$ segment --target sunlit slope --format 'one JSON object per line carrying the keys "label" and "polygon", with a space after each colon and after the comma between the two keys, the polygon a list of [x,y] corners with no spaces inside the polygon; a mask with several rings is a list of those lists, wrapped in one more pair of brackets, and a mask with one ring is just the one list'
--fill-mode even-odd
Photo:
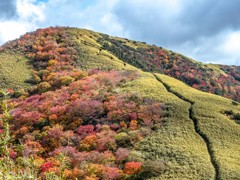
{"label": "sunlit slope", "polygon": [[164,86],[151,74],[147,73],[142,73],[142,77],[135,81],[129,82],[123,90],[129,92],[135,92],[147,97],[153,98],[165,103],[169,106],[169,116],[160,129],[139,143],[139,151],[141,151],[146,158],[153,159],[163,159],[166,163],[166,171],[160,176],[152,179],[214,179],[214,170],[211,164],[208,152],[204,142],[195,131],[193,123],[189,117],[188,111],[190,104],[178,98],[174,95],[168,92]]}
{"label": "sunlit slope", "polygon": [[219,179],[238,179],[240,176],[240,153],[240,126],[232,120],[220,112],[227,110],[231,110],[235,112],[240,112],[240,105],[234,103],[230,100],[214,95],[198,91],[185,85],[185,84],[173,78],[163,75],[158,74],[157,77],[161,79],[166,85],[168,85],[173,92],[176,93],[184,99],[193,103],[193,113],[198,122],[199,128],[207,137],[213,150],[213,156],[219,168]]}
{"label": "sunlit slope", "polygon": [[103,70],[109,70],[111,69],[120,70],[124,69],[129,70],[137,70],[137,68],[128,64],[128,66],[124,65],[124,62],[106,50],[102,49],[100,44],[96,41],[102,36],[100,34],[93,31],[82,29],[66,29],[67,33],[70,35],[72,43],[73,42],[74,42],[74,46],[72,47],[77,50],[78,56],[77,60],[75,62],[75,66],[76,66],[84,70],[88,70],[93,68],[97,68]]}

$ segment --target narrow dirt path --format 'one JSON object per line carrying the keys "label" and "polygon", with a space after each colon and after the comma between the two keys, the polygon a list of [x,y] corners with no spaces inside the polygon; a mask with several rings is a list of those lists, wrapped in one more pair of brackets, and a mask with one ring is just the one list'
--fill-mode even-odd
{"label": "narrow dirt path", "polygon": [[159,78],[154,74],[153,75],[155,76],[156,80],[163,84],[167,90],[169,92],[176,96],[182,100],[191,104],[190,108],[188,109],[189,113],[189,118],[193,121],[194,125],[195,132],[203,139],[206,145],[210,159],[215,171],[214,179],[216,180],[220,180],[219,167],[219,166],[216,161],[215,155],[210,142],[206,135],[202,132],[199,126],[199,124],[198,120],[194,115],[193,108],[193,104],[194,106],[195,102],[191,101],[183,96],[177,92],[173,91],[170,87],[170,86],[165,83]]}

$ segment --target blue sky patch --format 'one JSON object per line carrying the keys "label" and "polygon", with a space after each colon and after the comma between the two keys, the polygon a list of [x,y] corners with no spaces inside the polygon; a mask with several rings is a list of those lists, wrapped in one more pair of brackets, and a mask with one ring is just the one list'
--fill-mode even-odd
{"label": "blue sky patch", "polygon": [[38,4],[43,2],[44,3],[48,2],[50,0],[37,0],[33,3],[36,4]]}

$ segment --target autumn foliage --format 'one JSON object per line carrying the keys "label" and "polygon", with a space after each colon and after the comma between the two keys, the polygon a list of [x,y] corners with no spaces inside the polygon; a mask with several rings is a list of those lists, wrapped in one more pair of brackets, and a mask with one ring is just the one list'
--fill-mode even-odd
{"label": "autumn foliage", "polygon": [[[21,140],[23,147],[22,151],[16,150],[18,156],[39,156],[44,159],[43,164],[40,165],[39,172],[43,173],[51,171],[57,174],[60,172],[61,166],[58,157],[62,153],[65,157],[68,165],[64,175],[74,178],[87,177],[106,177],[106,179],[117,179],[126,175],[133,175],[140,172],[140,166],[141,162],[129,163],[127,161],[128,155],[138,141],[144,138],[146,129],[152,131],[153,126],[161,124],[161,120],[164,115],[164,105],[158,102],[145,98],[140,97],[136,94],[115,93],[113,87],[121,86],[123,80],[131,80],[138,77],[136,72],[115,71],[105,72],[98,71],[80,80],[73,82],[67,87],[65,86],[57,90],[33,95],[24,99],[20,98],[12,100],[8,103],[15,107],[11,112],[13,125],[11,124],[12,135],[11,136],[14,141]],[[90,173],[88,169],[92,169]]]}
{"label": "autumn foliage", "polygon": [[129,175],[132,175],[137,173],[141,170],[142,164],[141,162],[127,162],[125,165],[125,173]]}
{"label": "autumn foliage", "polygon": [[[10,128],[11,134],[10,157],[15,160],[29,157],[33,158],[40,177],[45,178],[48,173],[53,173],[63,178],[72,179],[104,179],[108,180],[121,179],[138,174],[142,169],[142,162],[129,162],[128,157],[131,151],[135,149],[137,143],[153,130],[157,126],[161,125],[164,114],[165,106],[159,102],[133,94],[117,92],[116,89],[122,86],[126,82],[138,79],[139,75],[136,71],[102,71],[95,69],[88,71],[83,71],[75,67],[75,61],[77,58],[77,53],[68,39],[68,34],[63,30],[56,28],[49,28],[44,30],[40,30],[26,35],[18,40],[8,44],[16,49],[20,52],[28,53],[27,55],[31,60],[33,67],[32,77],[28,81],[34,85],[27,93],[21,95],[16,98],[9,101],[8,105],[12,108],[11,113]],[[0,132],[4,131],[0,124]],[[14,91],[10,93],[14,96]]]}

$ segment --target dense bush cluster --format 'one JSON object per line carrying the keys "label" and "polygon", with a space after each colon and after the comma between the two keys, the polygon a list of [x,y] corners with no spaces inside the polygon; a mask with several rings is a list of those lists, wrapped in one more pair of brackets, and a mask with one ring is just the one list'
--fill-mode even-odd
{"label": "dense bush cluster", "polygon": [[33,157],[39,173],[46,173],[53,172],[60,176],[61,172],[64,177],[71,179],[77,178],[81,179],[85,178],[106,179],[120,179],[127,176],[134,176],[145,171],[143,170],[142,162],[132,159],[128,159],[129,155],[136,147],[136,143],[149,134],[154,129],[160,126],[164,115],[164,105],[160,103],[147,98],[142,98],[135,94],[124,94],[114,91],[125,82],[137,78],[138,74],[133,71],[117,71],[103,72],[96,70],[92,70],[88,76],[56,90],[30,96],[31,97],[14,99],[9,102],[9,106],[13,107],[11,114],[11,141],[14,145],[21,143],[21,148],[18,146],[11,148],[12,153],[11,157],[17,161],[22,157]]}
{"label": "dense bush cluster", "polygon": [[119,58],[124,61],[146,71],[155,72],[160,72],[178,79],[195,88],[204,91],[212,93],[226,97],[236,100],[240,101],[240,71],[239,67],[231,66],[218,66],[225,72],[218,74],[220,73],[215,72],[213,68],[194,62],[186,57],[181,55],[164,49],[160,47],[154,46],[150,46],[147,48],[134,48],[129,46],[123,41],[111,38],[107,35],[103,35],[102,38],[99,38],[98,42],[102,44],[103,49],[105,49],[111,52]]}

